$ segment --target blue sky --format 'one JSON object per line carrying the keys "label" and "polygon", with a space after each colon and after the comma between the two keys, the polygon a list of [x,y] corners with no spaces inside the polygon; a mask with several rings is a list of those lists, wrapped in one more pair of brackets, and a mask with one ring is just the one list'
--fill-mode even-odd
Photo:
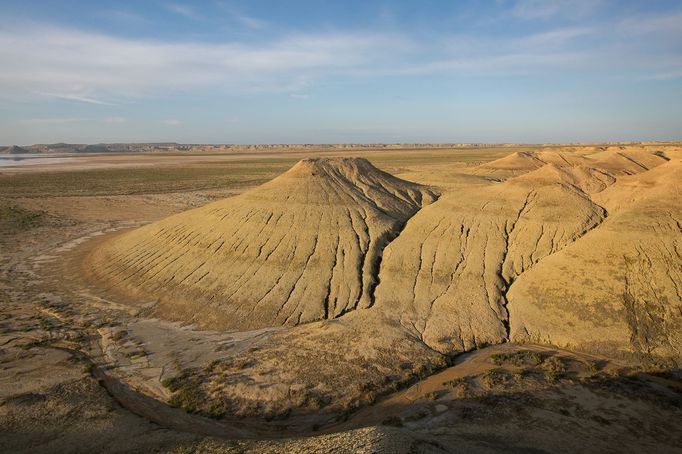
{"label": "blue sky", "polygon": [[437,1],[210,1],[1,1],[0,10],[0,144],[66,142],[167,141],[213,143],[445,142],[566,142],[625,140],[682,140],[682,1],[553,0]]}

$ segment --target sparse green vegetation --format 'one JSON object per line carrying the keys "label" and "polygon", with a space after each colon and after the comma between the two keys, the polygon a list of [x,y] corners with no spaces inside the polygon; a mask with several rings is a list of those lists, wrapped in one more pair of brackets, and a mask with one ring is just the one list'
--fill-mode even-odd
{"label": "sparse green vegetation", "polygon": [[7,197],[35,197],[95,195],[125,195],[174,192],[227,188],[250,187],[267,181],[285,170],[296,162],[296,158],[259,160],[258,165],[253,161],[233,161],[207,165],[195,165],[191,167],[149,167],[145,168],[92,170],[61,172],[42,172],[0,175],[0,193]]}
{"label": "sparse green vegetation", "polygon": [[493,389],[505,387],[509,385],[513,380],[513,379],[510,373],[502,369],[492,369],[487,371],[481,375],[480,380],[482,386],[489,389]]}
{"label": "sparse green vegetation", "polygon": [[35,340],[28,343],[22,345],[21,348],[25,350],[28,350],[35,347],[43,347],[48,345],[51,343],[51,339],[42,339],[38,340]]}
{"label": "sparse green vegetation", "polygon": [[466,384],[466,381],[464,377],[459,377],[454,379],[443,382],[443,386],[445,386],[451,388],[455,388],[464,384]]}
{"label": "sparse green vegetation", "polygon": [[509,366],[509,365],[517,367],[528,366],[536,366],[542,362],[542,356],[540,353],[526,350],[508,353],[500,353],[491,355],[491,360],[495,365],[500,366],[505,365]]}
{"label": "sparse green vegetation", "polygon": [[434,401],[439,399],[441,395],[439,392],[435,391],[434,392],[430,392],[425,395],[424,397],[428,400]]}
{"label": "sparse green vegetation", "polygon": [[567,370],[566,366],[561,359],[555,356],[550,356],[552,357],[547,358],[542,362],[541,367],[544,373],[546,379],[550,381],[556,381],[563,377]]}
{"label": "sparse green vegetation", "polygon": [[187,369],[180,376],[162,380],[162,385],[170,390],[172,394],[168,402],[170,406],[181,408],[190,413],[200,413],[208,416],[217,417],[221,416],[225,412],[214,400],[207,411],[201,411],[208,402],[206,394],[202,387],[202,380],[195,369]]}
{"label": "sparse green vegetation", "polygon": [[46,213],[41,211],[31,211],[14,204],[4,204],[0,201],[0,230],[11,232],[17,232],[30,229],[44,225],[47,221],[48,217]]}

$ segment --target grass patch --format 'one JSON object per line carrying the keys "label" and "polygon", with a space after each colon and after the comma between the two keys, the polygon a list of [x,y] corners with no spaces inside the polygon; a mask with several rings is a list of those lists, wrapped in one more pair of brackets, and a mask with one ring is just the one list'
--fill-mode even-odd
{"label": "grass patch", "polygon": [[48,216],[45,212],[28,210],[16,205],[0,204],[0,230],[12,232],[17,232],[24,231],[41,226],[46,224],[48,220]]}
{"label": "grass patch", "polygon": [[189,167],[156,167],[125,169],[102,169],[60,172],[37,172],[0,175],[0,193],[7,197],[34,197],[118,195],[128,195],[248,187],[257,185],[269,180],[286,170],[294,163],[296,159],[266,159],[247,161],[234,161]]}
{"label": "grass patch", "polygon": [[188,369],[178,376],[162,380],[162,385],[168,389],[172,394],[168,402],[173,407],[181,408],[189,413],[197,413],[219,418],[224,412],[217,406],[210,406],[209,411],[205,410],[205,406],[208,400],[206,393],[202,386],[203,381],[195,369]]}
{"label": "grass patch", "polygon": [[425,399],[433,401],[437,400],[440,398],[441,394],[437,392],[430,392],[425,395]]}
{"label": "grass patch", "polygon": [[490,389],[496,389],[503,388],[507,386],[513,382],[513,378],[511,374],[505,370],[499,369],[493,369],[487,371],[481,375],[480,380],[483,387]]}
{"label": "grass patch", "polygon": [[530,366],[537,366],[543,361],[541,353],[526,350],[522,351],[507,353],[500,353],[491,355],[491,361],[497,366],[513,366],[517,367]]}
{"label": "grass patch", "polygon": [[562,378],[567,371],[566,365],[561,361],[561,359],[555,356],[553,356],[544,360],[541,366],[542,371],[543,370],[545,378],[549,381],[557,381]]}
{"label": "grass patch", "polygon": [[51,339],[42,339],[40,340],[36,340],[22,345],[21,348],[25,350],[28,350],[35,347],[44,347],[50,345],[51,341]]}

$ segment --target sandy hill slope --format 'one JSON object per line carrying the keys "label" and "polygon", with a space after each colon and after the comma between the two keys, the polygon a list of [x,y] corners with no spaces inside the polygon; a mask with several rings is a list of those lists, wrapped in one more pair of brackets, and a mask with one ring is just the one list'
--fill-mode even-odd
{"label": "sandy hill slope", "polygon": [[[216,328],[247,329],[298,324],[341,317],[345,324],[334,325],[342,340],[357,336],[357,345],[372,345],[362,330],[414,342],[447,355],[509,340],[532,340],[595,351],[623,354],[642,352],[658,356],[680,357],[678,344],[680,293],[680,160],[635,147],[606,147],[579,154],[559,149],[517,153],[472,169],[482,173],[475,184],[445,187],[438,201],[428,188],[387,175],[361,159],[306,159],[279,177],[254,190],[180,214],[111,239],[94,252],[86,264],[102,283],[141,302],[156,301],[154,315]],[[385,349],[385,342],[375,339],[374,343]]]}
{"label": "sandy hill slope", "polygon": [[[487,344],[503,342],[507,337],[506,291],[514,280],[544,257],[558,251],[601,223],[607,213],[590,199],[579,187],[591,187],[600,184],[604,175],[581,170],[577,176],[552,164],[544,164],[536,170],[500,184],[445,194],[436,202],[422,210],[410,220],[401,234],[385,251],[376,296],[376,308],[399,316],[402,325],[429,346],[444,353],[469,350]],[[536,163],[536,156],[523,156],[527,162]]]}
{"label": "sandy hill slope", "polygon": [[534,171],[518,176],[512,180],[517,184],[522,184],[546,186],[554,184],[570,187],[580,192],[587,194],[593,194],[604,190],[616,181],[615,177],[607,171],[586,165],[564,166],[550,163]]}
{"label": "sandy hill slope", "polygon": [[[681,362],[682,295],[682,162],[667,155],[636,156],[641,150],[603,148],[574,156],[564,150],[523,153],[481,169],[460,166],[443,172],[439,179],[464,177],[457,184],[443,185],[437,201],[428,188],[392,177],[360,159],[306,159],[281,176],[256,189],[105,240],[91,254],[85,264],[101,284],[140,303],[157,301],[151,312],[158,317],[196,323],[201,327],[238,330],[288,325],[284,328],[258,331],[252,348],[230,350],[227,357],[199,371],[205,408],[217,399],[233,414],[286,414],[293,407],[347,411],[372,401],[374,397],[449,364],[453,354],[507,341],[538,342],[609,355]],[[489,177],[490,169],[511,167],[516,170]]]}
{"label": "sandy hill slope", "polygon": [[517,176],[536,170],[547,164],[552,164],[562,168],[570,168],[581,167],[597,169],[612,176],[636,174],[654,168],[670,159],[670,155],[674,157],[679,150],[675,147],[670,147],[654,150],[639,146],[623,146],[621,147],[600,147],[589,150],[574,151],[572,147],[553,149],[544,149],[538,152],[516,152],[497,160],[479,166],[472,171],[473,174],[500,180]]}
{"label": "sandy hill slope", "polygon": [[622,178],[594,198],[609,211],[609,217],[602,225],[562,251],[543,261],[519,278],[512,286],[508,294],[512,339],[540,341],[610,354],[632,353],[679,358],[682,354],[682,160],[672,160],[650,171]]}
{"label": "sandy hill slope", "polygon": [[662,164],[667,161],[665,158],[644,152],[608,152],[607,154],[603,154],[592,156],[595,161],[594,165],[599,168],[605,170],[615,175],[631,175],[643,172]]}
{"label": "sandy hill slope", "polygon": [[559,150],[561,151],[546,150],[536,153],[538,159],[545,163],[552,163],[558,166],[568,166],[589,165],[590,161],[589,159],[575,152]]}
{"label": "sandy hill slope", "polygon": [[540,159],[536,153],[528,152],[514,152],[509,155],[491,162],[478,166],[474,173],[481,175],[488,175],[494,177],[500,177],[504,178],[528,172],[542,166],[547,163]]}
{"label": "sandy hill slope", "polygon": [[95,274],[115,290],[152,300],[161,300],[154,310],[163,317],[195,322],[201,326],[248,329],[334,318],[352,309],[370,307],[381,252],[388,241],[397,235],[405,221],[424,205],[436,199],[434,193],[422,186],[398,179],[377,169],[364,159],[340,158],[304,159],[283,175],[249,192],[176,215],[120,236],[102,246],[91,256],[89,263]]}

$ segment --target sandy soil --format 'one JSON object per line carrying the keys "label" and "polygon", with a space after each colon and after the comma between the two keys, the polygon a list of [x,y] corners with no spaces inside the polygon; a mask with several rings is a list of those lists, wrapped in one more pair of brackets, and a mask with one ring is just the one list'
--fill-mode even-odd
{"label": "sandy soil", "polygon": [[[132,301],[82,280],[77,271],[86,252],[124,231],[219,198],[243,192],[251,185],[232,181],[220,188],[125,195],[44,195],[28,197],[3,196],[2,203],[27,209],[0,226],[0,303],[0,451],[11,452],[161,451],[166,452],[503,452],[515,451],[560,452],[671,452],[682,448],[680,381],[674,370],[633,363],[630,358],[616,359],[544,345],[506,343],[437,361],[443,355],[418,341],[386,332],[382,340],[372,340],[387,322],[382,316],[365,319],[354,314],[331,321],[304,324],[298,327],[226,332],[200,330],[190,324],[164,321],[150,311],[154,301]],[[398,176],[455,192],[465,187],[485,187],[518,175],[518,163],[479,168],[478,163],[499,158],[499,149],[449,162],[437,162],[442,150],[427,154],[399,152],[378,156],[376,164]],[[209,384],[221,377],[228,382],[203,389],[202,399],[224,399],[226,388],[247,400],[250,395],[266,403],[264,407],[240,417],[207,418],[172,406],[175,386],[194,383],[195,376]],[[325,388],[306,385],[321,380],[358,397],[340,406],[324,401]],[[288,393],[290,403],[303,399],[287,413],[267,412],[268,398],[280,403],[282,392]],[[102,158],[77,168],[86,178],[89,168],[114,169],[119,158]],[[146,158],[156,166],[178,165],[157,156]],[[388,380],[384,385],[388,391],[372,388],[374,377]],[[73,167],[35,168],[31,171],[72,171]],[[623,203],[621,198],[605,195],[612,207]],[[578,149],[585,156],[600,152]],[[172,382],[183,375],[187,382]],[[416,358],[429,359],[430,367]]]}

